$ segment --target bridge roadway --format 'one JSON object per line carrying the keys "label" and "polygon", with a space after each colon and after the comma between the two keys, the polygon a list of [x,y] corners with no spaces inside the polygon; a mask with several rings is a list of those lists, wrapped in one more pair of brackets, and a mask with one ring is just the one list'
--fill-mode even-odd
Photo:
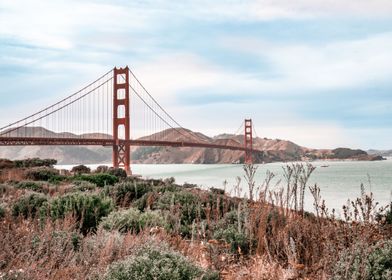
{"label": "bridge roadway", "polygon": [[[83,146],[87,145],[94,146],[112,146],[116,144],[124,144],[128,141],[131,146],[158,146],[181,147],[192,147],[211,148],[233,150],[246,151],[246,148],[242,146],[228,145],[217,144],[209,143],[191,142],[183,141],[179,142],[173,141],[147,140],[121,140],[117,143],[112,139],[103,139],[81,138],[52,138],[30,137],[0,137],[0,146],[27,146],[36,145],[40,146],[51,145],[74,145]],[[253,148],[252,152],[262,152],[262,151],[254,149]]]}

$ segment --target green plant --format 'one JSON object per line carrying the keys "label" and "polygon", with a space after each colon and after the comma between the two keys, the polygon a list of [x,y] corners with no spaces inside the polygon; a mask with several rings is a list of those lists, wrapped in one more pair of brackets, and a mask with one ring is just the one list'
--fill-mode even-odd
{"label": "green plant", "polygon": [[5,215],[5,210],[3,206],[1,204],[0,207],[0,219],[4,217]]}
{"label": "green plant", "polygon": [[89,174],[91,171],[92,170],[88,167],[84,165],[77,165],[79,166],[74,166],[71,170],[72,173],[80,175],[81,174]]}
{"label": "green plant", "polygon": [[157,202],[154,206],[156,209],[167,210],[171,210],[172,207],[179,207],[181,215],[180,220],[182,225],[191,225],[196,218],[202,219],[205,218],[205,213],[201,206],[200,198],[196,195],[188,191],[182,191],[178,192],[166,192],[160,196]]}
{"label": "green plant", "polygon": [[73,190],[78,191],[82,191],[82,192],[95,190],[97,186],[96,184],[86,181],[75,181],[74,180],[73,185],[74,183]]}
{"label": "green plant", "polygon": [[117,230],[121,232],[125,232],[129,231],[137,233],[141,230],[148,227],[159,226],[164,226],[164,220],[160,211],[153,211],[141,212],[134,208],[128,208],[130,209],[122,210],[110,213],[107,217],[103,218],[101,225],[105,230]]}
{"label": "green plant", "polygon": [[95,171],[95,173],[107,173],[109,169],[109,167],[105,165],[101,165],[97,167]]}
{"label": "green plant", "polygon": [[26,178],[31,180],[40,181],[47,181],[61,178],[59,175],[59,171],[53,168],[45,167],[38,167],[40,168],[35,168],[27,170],[26,173]]}
{"label": "green plant", "polygon": [[138,249],[136,253],[132,255],[125,260],[114,263],[110,265],[104,277],[105,280],[119,280],[134,279],[157,280],[165,280],[169,279],[174,280],[201,279],[219,279],[218,273],[207,272],[190,262],[189,260],[179,253],[172,250],[165,244],[158,245],[153,243],[151,244],[146,244]]}
{"label": "green plant", "polygon": [[47,202],[47,197],[43,195],[33,193],[22,197],[14,203],[12,210],[12,215],[15,216],[20,216],[20,215],[26,218],[30,217],[34,218],[36,216],[40,209],[42,205]]}
{"label": "green plant", "polygon": [[373,247],[372,252],[368,255],[367,260],[366,268],[367,276],[369,280],[383,280],[392,279],[392,239],[387,241],[383,241],[379,242]]}
{"label": "green plant", "polygon": [[113,203],[111,199],[102,195],[79,193],[73,193],[58,197],[57,197],[49,201],[44,207],[45,213],[53,219],[57,219],[64,218],[66,214],[72,214],[75,218],[78,224],[80,231],[85,234],[96,229],[101,219],[109,214],[113,209]]}
{"label": "green plant", "polygon": [[354,244],[354,246],[341,252],[339,256],[339,259],[334,266],[332,275],[332,279],[337,280],[354,280],[358,279],[375,280],[387,280],[392,279],[392,240],[381,241],[369,248],[368,244],[362,243]]}
{"label": "green plant", "polygon": [[120,178],[124,179],[127,178],[127,174],[125,170],[121,168],[110,168],[108,171],[109,174],[118,177],[116,178]]}
{"label": "green plant", "polygon": [[16,186],[16,188],[21,189],[25,189],[37,192],[44,192],[42,184],[40,183],[29,181],[21,181],[23,182],[19,182]]}
{"label": "green plant", "polygon": [[125,232],[130,231],[139,232],[139,225],[140,211],[133,208],[128,208],[130,209],[117,211],[111,213],[106,217],[102,219],[101,226],[106,230],[117,230],[121,232]]}
{"label": "green plant", "polygon": [[391,225],[392,223],[392,204],[391,202],[389,210],[386,212],[385,216],[385,220],[386,224],[387,224]]}
{"label": "green plant", "polygon": [[133,201],[140,198],[144,195],[152,190],[151,186],[143,182],[138,182],[134,181],[136,182],[122,182],[117,184],[113,187],[108,189],[107,192],[108,193],[113,197],[117,205],[124,205],[124,206],[128,205]]}
{"label": "green plant", "polygon": [[118,182],[118,178],[115,176],[109,174],[103,173],[99,173],[97,174],[90,174],[78,175],[74,177],[74,180],[83,181],[85,181],[96,184],[99,187],[103,187],[109,185],[113,185]]}
{"label": "green plant", "polygon": [[39,167],[52,167],[52,166],[57,164],[57,160],[52,159],[48,159],[30,158],[32,159],[16,160],[14,162],[15,167],[20,168]]}
{"label": "green plant", "polygon": [[217,229],[214,233],[214,239],[221,240],[223,240],[231,245],[230,246],[232,252],[237,254],[239,253],[243,254],[247,254],[249,252],[250,248],[250,243],[246,236],[242,233],[238,232],[238,229],[232,226],[230,226],[226,228]]}

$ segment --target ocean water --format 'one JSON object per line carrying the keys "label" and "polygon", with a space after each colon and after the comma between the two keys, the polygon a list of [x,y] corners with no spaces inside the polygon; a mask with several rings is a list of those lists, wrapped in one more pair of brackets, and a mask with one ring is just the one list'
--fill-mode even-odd
{"label": "ocean water", "polygon": [[[361,195],[361,184],[364,184],[366,192],[372,192],[376,201],[382,206],[388,205],[391,201],[392,189],[392,158],[385,161],[376,161],[372,162],[360,161],[318,161],[310,163],[316,168],[309,180],[308,186],[316,184],[320,187],[322,199],[324,199],[330,211],[333,207],[338,213],[342,213],[342,206],[346,204],[348,199],[353,200]],[[201,165],[195,164],[170,164],[166,165],[160,164],[153,165],[141,164],[132,165],[132,174],[138,174],[145,178],[163,178],[174,177],[177,183],[191,183],[199,185],[200,188],[207,189],[211,187],[220,188],[224,187],[224,181],[227,181],[226,190],[228,193],[233,192],[233,187],[236,183],[236,177],[241,177],[241,186],[243,195],[247,195],[247,189],[242,165],[228,164]],[[275,176],[271,183],[272,189],[277,189],[285,186],[285,181],[283,175],[283,167],[286,163],[272,163],[258,165],[255,181],[257,186],[261,185],[266,177],[266,170],[273,172]],[[313,211],[313,198],[307,189],[305,196],[305,209],[309,211]],[[58,168],[69,169],[73,166],[58,166]],[[90,165],[92,169],[98,165]]]}

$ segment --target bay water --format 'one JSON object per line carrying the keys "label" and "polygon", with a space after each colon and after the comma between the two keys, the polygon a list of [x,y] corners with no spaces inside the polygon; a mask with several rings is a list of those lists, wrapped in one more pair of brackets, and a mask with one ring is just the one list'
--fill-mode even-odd
{"label": "bay water", "polygon": [[[348,199],[353,200],[361,195],[361,184],[364,184],[366,193],[372,192],[375,200],[382,206],[390,204],[392,196],[392,157],[384,161],[316,161],[311,163],[316,168],[309,180],[308,187],[316,184],[320,187],[322,200],[324,199],[329,210],[335,209],[339,216],[342,212],[342,206],[347,204]],[[203,189],[207,189],[211,187],[218,188],[225,188],[226,192],[234,194],[234,187],[237,183],[236,176],[241,179],[240,187],[242,190],[242,195],[246,196],[248,191],[246,182],[244,178],[244,173],[243,166],[239,164],[213,164],[209,165],[203,164],[135,164],[131,166],[133,174],[141,175],[144,178],[155,178],[153,179],[174,177],[176,182],[180,184],[187,183],[196,184]],[[270,185],[272,190],[286,187],[286,182],[283,175],[283,168],[287,163],[270,163],[257,165],[257,172],[255,177],[256,187],[261,185],[265,181],[267,169],[275,175]],[[309,211],[314,211],[313,198],[307,188],[305,195],[305,209]],[[71,165],[59,165],[58,168],[67,169],[72,169]],[[87,165],[93,169],[99,165]]]}

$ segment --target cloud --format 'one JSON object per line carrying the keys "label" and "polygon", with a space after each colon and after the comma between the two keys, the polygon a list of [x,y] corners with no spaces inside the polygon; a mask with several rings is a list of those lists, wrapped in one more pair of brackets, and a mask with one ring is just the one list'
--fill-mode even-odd
{"label": "cloud", "polygon": [[295,1],[287,0],[256,0],[251,4],[253,15],[257,18],[266,20],[270,19],[295,18],[316,19],[320,17],[359,17],[378,18],[383,17],[390,18],[392,11],[392,2],[388,0],[347,0],[343,1],[339,0],[299,0]]}
{"label": "cloud", "polygon": [[392,33],[383,33],[355,40],[331,42],[321,46],[302,43],[289,44],[273,43],[253,38],[232,38],[224,40],[224,44],[228,49],[235,45],[235,50],[251,53],[257,58],[267,62],[272,66],[273,79],[263,78],[260,74],[258,87],[260,91],[290,93],[313,93],[317,91],[333,90],[356,87],[360,87],[371,84],[388,83],[392,72],[392,54],[390,50],[392,46]]}

